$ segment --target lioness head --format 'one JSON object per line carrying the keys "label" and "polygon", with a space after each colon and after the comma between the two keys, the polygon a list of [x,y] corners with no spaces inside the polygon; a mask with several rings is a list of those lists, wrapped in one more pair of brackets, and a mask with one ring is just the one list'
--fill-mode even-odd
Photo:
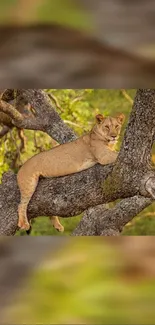
{"label": "lioness head", "polygon": [[99,135],[101,137],[109,144],[113,145],[116,143],[121,130],[121,128],[125,118],[124,114],[121,114],[116,117],[105,117],[101,114],[98,114],[96,117],[97,124],[95,126],[95,133]]}

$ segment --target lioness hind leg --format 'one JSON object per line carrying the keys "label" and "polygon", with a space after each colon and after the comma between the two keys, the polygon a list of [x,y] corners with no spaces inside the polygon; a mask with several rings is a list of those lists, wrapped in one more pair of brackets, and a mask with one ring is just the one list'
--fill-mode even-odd
{"label": "lioness hind leg", "polygon": [[64,228],[61,224],[58,218],[59,217],[53,216],[51,217],[49,217],[54,228],[60,232],[63,232],[64,230]]}
{"label": "lioness hind leg", "polygon": [[21,199],[20,203],[18,207],[18,227],[23,230],[28,230],[30,229],[30,225],[27,218],[27,208],[32,196],[34,193],[38,183],[39,178],[38,177],[36,178],[32,178],[29,183],[28,180],[25,187],[21,186],[20,187],[20,182],[18,183],[20,190],[21,195]]}
{"label": "lioness hind leg", "polygon": [[30,198],[28,197],[23,197],[22,196],[21,201],[18,207],[18,227],[23,230],[29,230],[30,226],[30,225],[27,218],[27,207],[30,200]]}

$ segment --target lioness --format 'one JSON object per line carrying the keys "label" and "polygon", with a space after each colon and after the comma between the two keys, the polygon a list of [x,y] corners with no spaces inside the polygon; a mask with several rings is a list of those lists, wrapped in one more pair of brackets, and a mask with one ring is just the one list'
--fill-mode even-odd
{"label": "lioness", "polygon": [[[63,176],[79,172],[87,169],[93,166],[97,163],[104,165],[114,162],[117,156],[117,152],[111,151],[116,143],[121,130],[121,127],[124,121],[124,115],[122,114],[116,117],[105,117],[99,113],[96,117],[96,124],[89,133],[82,136],[74,141],[57,146],[48,151],[42,152],[34,156],[24,163],[17,175],[17,180],[21,195],[21,201],[18,207],[18,213],[19,217],[18,222],[18,227],[22,229],[28,230],[30,227],[27,217],[27,207],[32,196],[37,186],[39,180],[39,176],[48,177],[54,177]],[[54,227],[59,231],[63,231],[64,229],[60,223],[58,217],[54,216],[50,218]]]}

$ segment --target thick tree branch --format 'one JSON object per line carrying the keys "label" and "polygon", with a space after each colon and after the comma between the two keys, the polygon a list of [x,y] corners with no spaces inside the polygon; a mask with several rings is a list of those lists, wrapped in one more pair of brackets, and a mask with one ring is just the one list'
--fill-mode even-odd
{"label": "thick tree branch", "polygon": [[94,208],[88,209],[84,216],[74,231],[72,235],[75,236],[118,236],[123,229],[123,227],[145,208],[149,206],[153,201],[152,199],[141,196],[133,196],[135,197],[125,199],[120,202],[113,208],[109,209],[100,205]]}
{"label": "thick tree branch", "polygon": [[[22,89],[17,91],[17,99],[15,107],[9,103],[8,103],[3,100],[0,101],[0,108],[2,120],[3,122],[10,123],[11,126],[15,126],[21,129],[41,130],[48,134],[54,139],[60,143],[64,143],[68,141],[75,140],[76,136],[72,130],[63,122],[58,114],[54,109],[51,104],[49,97],[45,92],[40,89]],[[35,110],[35,116],[28,109],[23,109],[28,101]]]}
{"label": "thick tree branch", "polygon": [[26,98],[31,105],[35,109],[36,113],[36,117],[34,119],[30,120],[25,119],[22,123],[17,125],[23,128],[29,128],[35,130],[40,130],[45,132],[50,135],[53,139],[60,143],[64,143],[68,141],[75,140],[76,136],[72,130],[64,123],[58,114],[54,109],[51,104],[51,102],[48,96],[45,92],[40,89],[22,89],[18,92],[25,98]]}
{"label": "thick tree branch", "polygon": [[[101,185],[104,180],[112,168],[111,166],[105,166],[97,165],[90,169],[79,173],[64,177],[41,179],[34,195],[29,205],[28,214],[30,218],[37,217],[38,215],[47,216],[58,215],[64,217],[74,216],[79,214],[88,208],[108,201],[106,197],[104,202],[104,196]],[[16,180],[16,175],[9,173],[4,174],[0,188],[0,207],[1,211],[0,220],[0,235],[5,234],[10,235],[16,231],[17,223],[17,209],[20,198],[20,195]],[[109,201],[113,200],[112,195]]]}

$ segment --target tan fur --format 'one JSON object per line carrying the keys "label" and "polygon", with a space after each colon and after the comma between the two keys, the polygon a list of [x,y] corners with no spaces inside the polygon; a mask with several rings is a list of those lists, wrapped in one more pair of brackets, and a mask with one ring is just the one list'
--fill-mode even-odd
{"label": "tan fur", "polygon": [[[100,114],[95,117],[97,122],[88,134],[82,136],[75,141],[57,146],[48,151],[39,153],[28,160],[24,164],[20,169],[17,175],[18,187],[19,185],[21,196],[21,201],[18,208],[18,216],[19,214],[18,226],[22,229],[28,230],[30,226],[27,217],[27,207],[32,196],[38,184],[39,176],[48,177],[54,177],[63,176],[79,172],[93,166],[97,163],[104,165],[114,162],[117,157],[117,153],[111,149],[113,149],[119,136],[122,124],[124,120],[124,115],[122,114],[115,118],[113,117],[104,117]],[[62,231],[64,230],[57,217],[51,217],[52,224],[57,230]]]}

